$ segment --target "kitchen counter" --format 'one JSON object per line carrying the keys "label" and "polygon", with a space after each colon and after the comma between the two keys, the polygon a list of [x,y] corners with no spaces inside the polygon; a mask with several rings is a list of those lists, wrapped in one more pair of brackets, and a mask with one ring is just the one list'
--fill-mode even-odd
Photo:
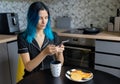
{"label": "kitchen counter", "polygon": [[15,35],[0,35],[0,43],[3,43],[12,41],[17,40],[17,36]]}
{"label": "kitchen counter", "polygon": [[[96,39],[107,40],[120,41],[120,33],[116,32],[111,32],[103,31],[99,33],[94,35],[84,34],[73,34],[63,33],[61,32],[65,31],[65,29],[53,29],[53,31],[57,32],[57,34],[61,36],[74,37],[85,38],[92,39]],[[0,43],[2,43],[12,41],[17,40],[17,36],[15,35],[0,35]]]}
{"label": "kitchen counter", "polygon": [[76,34],[62,33],[62,32],[66,30],[64,29],[55,29],[55,28],[52,30],[58,33],[58,35],[62,36],[73,37],[85,38],[94,39],[108,40],[119,41],[120,41],[120,32],[113,32],[103,31],[97,34],[92,35],[88,34]]}

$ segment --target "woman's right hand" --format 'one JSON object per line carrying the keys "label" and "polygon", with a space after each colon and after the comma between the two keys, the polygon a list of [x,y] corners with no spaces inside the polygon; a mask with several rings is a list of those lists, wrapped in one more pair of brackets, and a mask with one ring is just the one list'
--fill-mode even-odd
{"label": "woman's right hand", "polygon": [[52,55],[56,53],[57,51],[56,46],[52,44],[51,44],[47,46],[43,51],[45,55]]}

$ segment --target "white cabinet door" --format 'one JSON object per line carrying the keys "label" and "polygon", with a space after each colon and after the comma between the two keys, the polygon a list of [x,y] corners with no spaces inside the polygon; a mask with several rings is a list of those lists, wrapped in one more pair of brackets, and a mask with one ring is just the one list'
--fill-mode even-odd
{"label": "white cabinet door", "polygon": [[17,51],[18,53],[17,42],[15,41],[13,42],[11,42],[7,43],[8,52],[9,56],[9,60],[10,70],[11,76],[12,84],[16,84],[16,74],[18,62],[18,55]]}
{"label": "white cabinet door", "polygon": [[120,56],[120,42],[107,41],[97,40],[95,42],[95,51],[105,52],[108,53],[119,54]]}
{"label": "white cabinet door", "polygon": [[95,63],[98,64],[106,65],[114,67],[120,68],[120,56],[111,55],[107,54],[97,53],[95,53]]}
{"label": "white cabinet door", "polygon": [[7,44],[5,43],[1,43],[0,46],[0,84],[12,84],[11,77],[10,76],[11,74],[10,73],[9,60],[7,50]]}

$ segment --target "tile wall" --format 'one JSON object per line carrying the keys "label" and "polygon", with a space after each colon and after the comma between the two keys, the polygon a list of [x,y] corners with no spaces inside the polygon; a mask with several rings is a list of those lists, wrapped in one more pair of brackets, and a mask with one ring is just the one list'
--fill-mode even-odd
{"label": "tile wall", "polygon": [[71,25],[72,28],[85,27],[89,27],[89,26],[91,23],[96,27],[102,28],[106,28],[109,20],[110,15],[111,16],[116,16],[116,12],[117,8],[120,8],[120,0],[0,0],[0,13],[3,12],[13,12],[18,13],[19,17],[19,21],[21,30],[26,28],[26,16],[28,8],[31,3],[35,1],[43,1],[44,3],[48,5],[50,12],[51,15],[52,27],[55,27],[55,22],[57,17],[68,16],[72,18]]}

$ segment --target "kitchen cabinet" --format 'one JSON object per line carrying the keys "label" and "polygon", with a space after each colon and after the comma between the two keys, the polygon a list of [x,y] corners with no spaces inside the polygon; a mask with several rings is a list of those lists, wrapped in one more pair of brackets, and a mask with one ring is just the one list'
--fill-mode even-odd
{"label": "kitchen cabinet", "polygon": [[8,59],[9,61],[7,51],[7,44],[5,43],[1,43],[0,46],[0,84],[11,84],[10,74],[9,70],[10,71],[9,63]]}
{"label": "kitchen cabinet", "polygon": [[18,49],[17,46],[17,42],[15,41],[9,41],[11,42],[0,43],[0,84],[16,84],[16,75],[18,58],[17,49]]}
{"label": "kitchen cabinet", "polygon": [[108,73],[112,74],[120,78],[120,41],[112,41],[108,40],[110,41],[104,40],[96,40],[95,43],[95,69],[96,69],[107,72]]}

